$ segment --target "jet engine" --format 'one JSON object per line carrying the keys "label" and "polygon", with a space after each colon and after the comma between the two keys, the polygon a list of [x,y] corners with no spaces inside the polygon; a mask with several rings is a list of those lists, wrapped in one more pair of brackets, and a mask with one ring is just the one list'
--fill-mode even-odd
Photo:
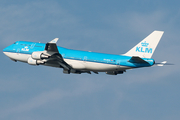
{"label": "jet engine", "polygon": [[29,63],[27,64],[34,65],[38,65],[46,63],[45,62],[40,60],[36,60],[31,57],[29,57],[27,62]]}
{"label": "jet engine", "polygon": [[38,60],[45,59],[49,58],[49,56],[44,54],[41,52],[33,52],[31,56],[33,59]]}

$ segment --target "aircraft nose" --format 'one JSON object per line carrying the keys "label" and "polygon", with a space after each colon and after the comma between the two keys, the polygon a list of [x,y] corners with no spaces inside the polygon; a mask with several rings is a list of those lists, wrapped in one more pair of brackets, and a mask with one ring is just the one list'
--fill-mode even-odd
{"label": "aircraft nose", "polygon": [[7,53],[8,50],[7,47],[3,49],[3,53],[7,56],[8,56]]}
{"label": "aircraft nose", "polygon": [[2,52],[7,56],[8,56],[7,53],[8,52]]}
{"label": "aircraft nose", "polygon": [[4,52],[6,48],[4,48],[3,51]]}
{"label": "aircraft nose", "polygon": [[7,48],[4,48],[3,51],[3,53],[7,51]]}
{"label": "aircraft nose", "polygon": [[7,56],[8,56],[8,52],[9,52],[13,51],[11,50],[11,46],[9,46],[3,49],[3,53]]}
{"label": "aircraft nose", "polygon": [[8,47],[7,47],[3,49],[3,53],[6,52],[8,52]]}
{"label": "aircraft nose", "polygon": [[14,46],[14,44],[13,44],[9,46],[8,46],[2,50],[4,51],[2,52],[11,52],[13,50]]}

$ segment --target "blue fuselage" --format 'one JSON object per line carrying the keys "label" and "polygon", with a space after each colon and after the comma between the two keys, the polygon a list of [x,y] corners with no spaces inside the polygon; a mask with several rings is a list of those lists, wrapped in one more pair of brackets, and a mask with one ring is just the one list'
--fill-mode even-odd
{"label": "blue fuselage", "polygon": [[[92,52],[76,50],[69,49],[61,47],[58,46],[58,50],[60,54],[61,54],[64,59],[68,59],[72,60],[83,61],[99,63],[106,64],[117,65],[131,67],[131,68],[146,67],[152,66],[154,64],[154,60],[149,58],[142,58],[143,60],[147,62],[147,63],[144,64],[140,63],[133,63],[128,61],[131,59],[131,56],[118,55],[108,54]],[[4,49],[3,52],[17,53],[22,54],[27,54],[31,55],[33,52],[40,51],[44,51],[45,47],[46,44],[42,43],[38,43],[22,41],[18,41]]]}

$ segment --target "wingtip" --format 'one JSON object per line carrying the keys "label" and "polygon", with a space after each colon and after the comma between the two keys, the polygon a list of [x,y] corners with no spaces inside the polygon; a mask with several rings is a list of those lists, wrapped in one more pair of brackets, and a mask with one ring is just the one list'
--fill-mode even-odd
{"label": "wingtip", "polygon": [[160,63],[165,64],[168,63],[166,62],[168,61],[164,61]]}
{"label": "wingtip", "polygon": [[57,43],[57,42],[59,39],[60,38],[56,38],[51,41],[48,43]]}

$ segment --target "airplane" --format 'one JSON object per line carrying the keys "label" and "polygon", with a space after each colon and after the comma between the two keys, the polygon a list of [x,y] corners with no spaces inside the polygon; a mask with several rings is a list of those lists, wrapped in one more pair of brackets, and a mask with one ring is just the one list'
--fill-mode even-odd
{"label": "airplane", "polygon": [[57,46],[57,42],[59,38],[56,38],[49,42],[45,44],[45,43],[32,42],[22,41],[18,41],[11,45],[7,47],[2,52],[12,60],[16,62],[18,61],[27,63],[31,65],[42,65],[54,67],[61,68],[63,69],[63,73],[68,74],[73,73],[77,74],[86,73],[92,74],[90,73],[93,72],[97,74],[100,72],[106,72],[106,74],[111,75],[123,74],[127,70],[136,68],[149,67],[156,65],[158,66],[162,66],[167,63],[166,62],[166,61],[159,63],[155,63],[155,60],[151,58],[164,32],[165,31],[153,31],[152,33],[131,49],[126,53],[121,55],[118,55],[101,53],[86,51],[74,50],[61,47]]}

